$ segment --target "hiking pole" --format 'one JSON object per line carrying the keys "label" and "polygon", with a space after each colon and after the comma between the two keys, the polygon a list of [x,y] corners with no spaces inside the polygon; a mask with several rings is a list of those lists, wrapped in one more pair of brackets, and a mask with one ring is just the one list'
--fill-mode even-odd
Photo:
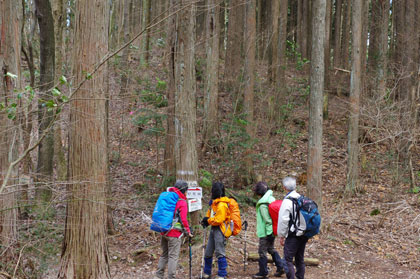
{"label": "hiking pole", "polygon": [[191,238],[190,236],[188,237],[189,241],[188,239],[189,243],[189,279],[192,279],[192,249]]}
{"label": "hiking pole", "polygon": [[203,241],[202,252],[202,258],[200,274],[200,279],[204,278],[203,277],[204,261],[205,251],[206,245],[205,247],[206,240],[206,236],[207,230],[205,227],[204,229]]}
{"label": "hiking pole", "polygon": [[246,251],[247,239],[246,241],[247,231],[248,224],[246,220],[245,222],[244,220],[243,225],[245,232],[244,247],[244,258],[243,262],[244,266],[244,271],[246,271],[246,262],[247,258]]}

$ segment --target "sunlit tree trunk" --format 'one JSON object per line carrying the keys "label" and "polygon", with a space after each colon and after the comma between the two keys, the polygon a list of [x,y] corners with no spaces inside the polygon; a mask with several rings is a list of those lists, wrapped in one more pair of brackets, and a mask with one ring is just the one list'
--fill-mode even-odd
{"label": "sunlit tree trunk", "polygon": [[[36,13],[39,25],[40,43],[40,98],[44,101],[39,101],[38,112],[39,130],[38,128],[39,137],[47,130],[53,120],[53,111],[48,109],[44,104],[45,101],[52,99],[52,95],[51,90],[54,85],[55,73],[55,47],[54,24],[51,5],[49,0],[35,0],[36,8]],[[37,198],[44,202],[50,201],[52,193],[51,186],[47,184],[52,180],[53,170],[54,142],[54,136],[53,131],[51,128],[38,147],[38,155],[37,170],[38,180]]]}
{"label": "sunlit tree trunk", "polygon": [[[21,44],[21,18],[22,12],[21,1],[7,0],[3,0],[0,6],[0,30],[2,30],[2,35],[0,39],[1,50],[0,55],[1,82],[0,89],[0,103],[10,106],[14,99],[16,94],[13,90],[19,90],[21,86],[20,58]],[[17,168],[15,167],[12,171],[11,175],[7,182],[6,187],[0,190],[0,233],[1,259],[4,264],[8,263],[9,257],[13,255],[15,246],[18,240],[17,227],[17,215],[16,198],[18,189],[16,185],[17,183]],[[8,117],[6,110],[2,109],[0,112],[0,127],[2,127],[0,134],[0,184],[2,186],[10,163],[17,159],[18,137],[18,130],[17,123]]]}
{"label": "sunlit tree trunk", "polygon": [[100,279],[110,278],[109,259],[106,236],[107,222],[106,192],[107,180],[107,153],[106,110],[107,68],[106,63],[95,73],[89,77],[95,67],[108,53],[108,3],[100,0],[80,0],[76,2],[75,15],[74,60],[74,84],[79,85],[82,81],[86,81],[74,95],[70,105],[69,142],[69,182],[68,189],[69,195],[67,205],[65,232],[58,278],[63,279],[85,278]]}
{"label": "sunlit tree trunk", "polygon": [[346,193],[350,195],[354,194],[358,187],[359,175],[359,145],[358,141],[359,135],[360,101],[360,96],[362,89],[361,65],[362,29],[361,22],[362,24],[362,0],[352,0],[353,7],[352,16],[352,65],[349,104],[349,109],[350,113],[349,118],[348,147],[347,175],[346,188]]}
{"label": "sunlit tree trunk", "polygon": [[218,78],[219,60],[219,44],[220,24],[218,17],[221,8],[215,0],[207,0],[206,34],[207,40],[206,39],[207,64],[205,86],[205,114],[203,134],[203,150],[211,149],[214,143],[213,143],[218,134],[218,129],[219,125],[218,120],[218,84],[219,76]]}
{"label": "sunlit tree trunk", "polygon": [[325,69],[324,60],[325,21],[326,5],[326,0],[315,0],[313,3],[312,28],[312,36],[311,40],[312,46],[312,55],[310,81],[310,96],[309,119],[309,138],[308,145],[307,184],[309,197],[316,201],[319,206],[322,207],[322,150],[323,124],[322,109],[323,101],[324,79],[324,73]]}

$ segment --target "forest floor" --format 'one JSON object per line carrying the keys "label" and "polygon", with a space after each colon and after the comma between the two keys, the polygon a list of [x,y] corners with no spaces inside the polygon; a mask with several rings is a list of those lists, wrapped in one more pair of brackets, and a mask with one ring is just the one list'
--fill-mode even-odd
{"label": "forest floor", "polygon": [[[395,183],[393,178],[394,172],[386,159],[388,148],[386,144],[366,145],[360,153],[364,161],[361,172],[361,187],[357,196],[344,198],[343,194],[346,178],[346,148],[347,144],[346,97],[331,97],[329,119],[324,122],[323,163],[323,181],[322,232],[308,242],[305,256],[319,259],[320,265],[306,267],[306,278],[365,278],[369,279],[398,278],[420,278],[420,195],[409,192],[409,183]],[[158,187],[162,176],[155,170],[162,163],[156,161],[156,143],[153,138],[137,131],[130,119],[130,108],[121,100],[111,100],[111,130],[112,168],[114,211],[114,219],[117,233],[109,237],[112,279],[153,278],[160,254],[160,236],[150,231],[150,217],[158,195],[165,187]],[[275,197],[279,199],[284,196],[279,183],[284,176],[292,174],[303,177],[306,169],[307,140],[307,103],[300,108],[290,112],[288,129],[295,132],[293,138],[282,138],[280,134],[267,136],[263,126],[259,127],[258,136],[260,140],[255,150],[262,153],[261,161],[272,162],[259,169],[263,177],[274,190]],[[247,252],[256,254],[258,241],[255,231],[255,207],[241,203],[242,218],[250,224],[248,232],[229,239],[226,249],[229,267],[229,278],[249,278],[259,270],[257,262],[248,261],[244,272],[243,255],[245,234],[247,242]],[[205,169],[214,174],[215,179],[223,181],[228,188],[237,195],[251,196],[249,189],[235,187],[235,180],[227,167],[228,161],[211,154],[200,159],[200,169]],[[202,255],[202,229],[200,228],[192,248],[193,278],[199,278]],[[188,244],[184,242],[181,252],[177,278],[188,278],[189,264]],[[298,192],[306,194],[306,187],[298,184]],[[209,200],[209,191],[204,189],[204,201]],[[282,256],[282,248],[276,240],[276,247]],[[417,153],[415,164],[420,167],[420,159]]]}

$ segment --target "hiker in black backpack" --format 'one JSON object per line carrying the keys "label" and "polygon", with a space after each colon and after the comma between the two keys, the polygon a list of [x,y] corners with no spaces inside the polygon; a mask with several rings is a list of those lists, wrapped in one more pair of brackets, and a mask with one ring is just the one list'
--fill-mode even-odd
{"label": "hiker in black backpack", "polygon": [[275,201],[272,190],[269,190],[268,185],[264,182],[258,182],[253,189],[254,193],[260,198],[257,203],[256,207],[257,221],[257,235],[259,239],[258,253],[259,255],[259,272],[252,277],[255,279],[263,279],[268,278],[267,253],[270,254],[276,266],[276,271],[273,276],[279,277],[284,273],[285,263],[277,252],[274,247],[275,237],[273,229],[273,222],[269,212],[269,204]]}
{"label": "hiker in black backpack", "polygon": [[[287,266],[286,274],[288,279],[294,279],[296,273],[296,278],[300,279],[304,279],[305,268],[304,255],[306,244],[309,238],[303,235],[306,228],[306,224],[304,219],[299,217],[299,213],[296,209],[296,206],[292,199],[298,199],[301,195],[296,192],[296,179],[292,177],[287,177],[283,179],[283,187],[288,193],[283,200],[279,213],[278,224],[278,233],[281,245],[284,246],[284,256]],[[295,258],[296,272],[293,263],[293,258]],[[299,222],[295,221],[300,218]]]}
{"label": "hiker in black backpack", "polygon": [[176,279],[176,270],[179,256],[180,248],[182,242],[181,238],[185,231],[191,239],[192,236],[187,219],[188,208],[185,194],[188,189],[188,183],[183,180],[177,180],[174,187],[169,188],[169,192],[174,192],[178,194],[178,200],[175,208],[173,226],[167,231],[161,233],[161,244],[162,252],[154,279],[163,279],[166,266],[168,266],[168,279]]}

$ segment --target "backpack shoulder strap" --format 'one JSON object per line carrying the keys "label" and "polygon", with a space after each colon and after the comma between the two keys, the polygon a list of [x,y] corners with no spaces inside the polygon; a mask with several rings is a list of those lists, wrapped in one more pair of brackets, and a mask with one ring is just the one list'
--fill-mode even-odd
{"label": "backpack shoulder strap", "polygon": [[296,226],[295,227],[295,233],[300,225],[300,209],[299,205],[298,198],[291,197],[287,197],[287,199],[291,200],[293,204],[292,207],[292,213],[290,217],[289,226],[289,232],[292,225]]}

